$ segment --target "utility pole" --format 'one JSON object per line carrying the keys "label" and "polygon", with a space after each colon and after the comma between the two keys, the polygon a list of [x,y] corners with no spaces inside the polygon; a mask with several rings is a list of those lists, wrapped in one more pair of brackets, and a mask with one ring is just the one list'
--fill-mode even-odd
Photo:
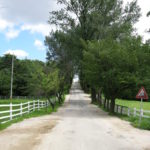
{"label": "utility pole", "polygon": [[11,81],[10,94],[10,98],[12,101],[13,91],[13,77],[14,63],[14,55],[12,55],[12,61],[11,74]]}

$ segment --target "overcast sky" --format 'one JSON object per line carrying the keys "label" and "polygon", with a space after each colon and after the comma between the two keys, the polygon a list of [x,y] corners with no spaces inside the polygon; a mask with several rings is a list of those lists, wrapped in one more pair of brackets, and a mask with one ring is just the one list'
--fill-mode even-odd
{"label": "overcast sky", "polygon": [[[44,61],[46,56],[46,49],[43,43],[45,35],[46,35],[55,27],[51,27],[47,24],[49,13],[50,11],[55,10],[59,8],[56,3],[56,0],[0,0],[0,55],[2,55],[6,53],[12,53],[16,54],[19,58],[24,58],[26,57],[32,59],[38,59]],[[141,17],[139,22],[136,25],[138,34],[142,35],[144,39],[144,40],[149,39],[150,39],[150,35],[146,31],[150,26],[150,16],[148,19],[146,16],[147,13],[150,9],[150,0],[138,0],[138,3],[141,8],[142,17]],[[124,0],[125,2],[128,1],[133,1],[131,0]]]}

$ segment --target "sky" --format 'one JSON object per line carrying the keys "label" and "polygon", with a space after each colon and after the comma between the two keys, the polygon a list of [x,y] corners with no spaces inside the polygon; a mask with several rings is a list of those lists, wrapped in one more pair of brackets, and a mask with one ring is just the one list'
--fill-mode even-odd
{"label": "sky", "polygon": [[[24,59],[24,58],[45,61],[46,55],[46,48],[44,45],[44,40],[46,35],[48,35],[51,30],[56,28],[54,26],[50,26],[47,22],[49,18],[49,12],[53,10],[57,10],[61,7],[57,5],[56,0],[0,0],[0,56],[2,56],[7,53],[14,54],[20,59]],[[150,28],[150,16],[148,19],[146,16],[147,13],[150,9],[150,0],[138,0],[138,3],[141,8],[142,17],[141,17],[139,21],[135,26],[137,29],[137,33],[142,36],[144,41],[148,39],[150,39],[150,33],[145,32]],[[125,2],[129,1],[129,2],[133,0],[124,0]]]}

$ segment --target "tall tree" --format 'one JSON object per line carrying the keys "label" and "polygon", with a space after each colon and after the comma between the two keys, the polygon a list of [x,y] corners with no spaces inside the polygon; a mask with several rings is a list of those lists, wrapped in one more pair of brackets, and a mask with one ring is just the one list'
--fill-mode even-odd
{"label": "tall tree", "polygon": [[[105,39],[109,37],[111,39],[117,41],[123,41],[127,37],[131,36],[133,29],[133,25],[138,19],[140,15],[140,9],[137,5],[137,1],[136,0],[130,3],[123,7],[123,0],[107,0],[109,1],[101,0],[57,0],[57,2],[63,6],[62,10],[50,12],[49,23],[54,25],[59,26],[60,31],[57,31],[46,38],[49,48],[47,56],[56,53],[63,51],[65,55],[71,54],[72,57],[68,57],[68,64],[70,63],[69,59],[74,61],[72,68],[77,68],[80,73],[80,79],[83,87],[91,87],[91,91],[93,100],[95,99],[96,95],[97,86],[93,84],[94,82],[87,80],[86,76],[83,72],[82,60],[83,60],[83,49],[82,41],[88,42],[89,41],[96,40],[100,41]],[[61,36],[60,32],[65,37],[69,37],[64,39],[59,40]],[[64,57],[59,55],[61,57],[54,57],[59,58],[64,61]],[[51,43],[48,39],[52,39],[55,44]],[[53,38],[57,33],[58,37]],[[72,43],[69,41],[73,41]]]}

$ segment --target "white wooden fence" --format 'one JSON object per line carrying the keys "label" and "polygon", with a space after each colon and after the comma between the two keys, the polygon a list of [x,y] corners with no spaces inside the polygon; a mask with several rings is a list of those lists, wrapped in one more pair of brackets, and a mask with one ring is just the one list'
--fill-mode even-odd
{"label": "white wooden fence", "polygon": [[139,109],[135,108],[131,108],[119,105],[115,105],[115,112],[121,114],[131,116],[137,117],[135,116],[141,116],[143,118],[150,118],[150,111],[148,110]]}
{"label": "white wooden fence", "polygon": [[[127,115],[128,116],[132,116],[136,117],[136,116],[144,118],[150,118],[150,110],[146,110],[134,108],[130,108],[125,106],[117,105],[116,103],[115,108],[115,112],[119,114]],[[109,108],[110,110],[110,100],[108,106]],[[104,105],[104,101],[103,99],[102,102],[103,106]],[[108,103],[105,104],[106,106],[107,104]]]}
{"label": "white wooden fence", "polygon": [[38,109],[46,107],[50,104],[49,103],[48,101],[33,100],[33,101],[26,102],[26,103],[15,104],[9,103],[11,104],[0,104],[0,109],[2,110],[3,108],[3,111],[0,111],[0,123],[3,124],[12,120],[19,116],[22,116],[24,114],[28,114],[36,110],[40,110]]}

